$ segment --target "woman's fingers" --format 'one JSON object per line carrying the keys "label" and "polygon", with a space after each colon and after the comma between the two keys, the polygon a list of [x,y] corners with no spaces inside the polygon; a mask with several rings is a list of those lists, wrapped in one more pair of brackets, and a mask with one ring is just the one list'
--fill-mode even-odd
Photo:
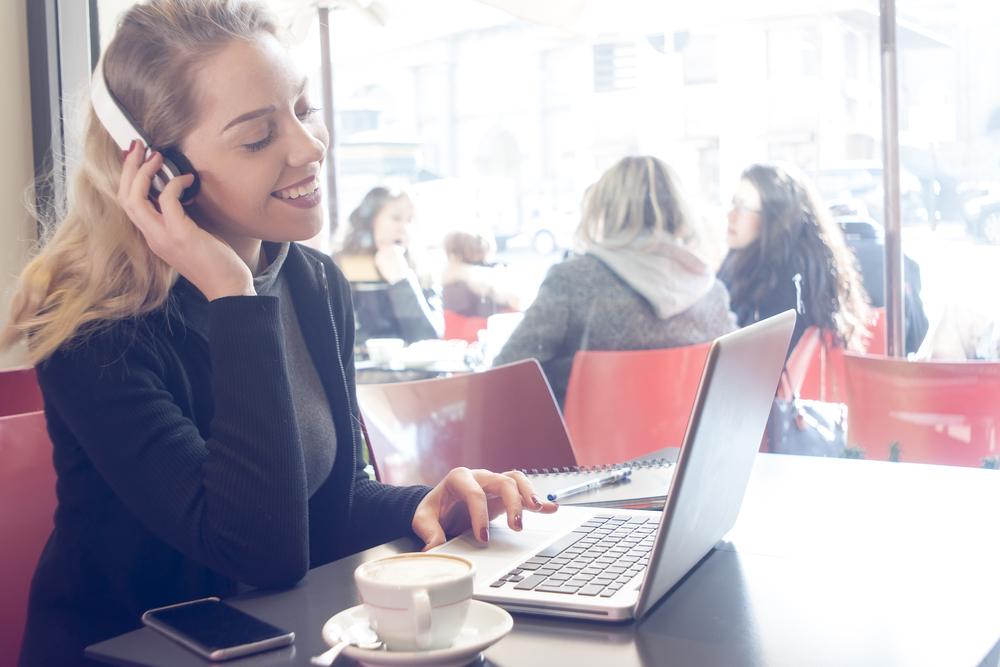
{"label": "woman's fingers", "polygon": [[136,144],[134,141],[132,146],[125,154],[123,160],[122,174],[121,174],[119,190],[117,196],[119,204],[124,207],[131,189],[131,186],[139,166],[130,160],[136,151]]}
{"label": "woman's fingers", "polygon": [[444,542],[446,532],[459,533],[470,525],[478,541],[485,543],[489,541],[489,523],[492,518],[506,512],[508,526],[517,531],[523,528],[523,511],[527,509],[534,512],[551,513],[559,509],[557,504],[540,500],[528,479],[520,472],[498,474],[483,470],[471,471],[462,467],[451,471],[421,502],[414,516],[412,525],[415,533],[426,542],[425,550]]}
{"label": "woman's fingers", "polygon": [[[142,163],[138,167],[135,178],[133,180],[130,195],[130,199],[134,205],[149,202],[149,196],[153,178],[162,166],[162,155],[157,152],[152,152],[148,158]],[[141,159],[141,155],[137,155],[133,158],[130,154],[130,160],[134,159],[137,161]]]}
{"label": "woman's fingers", "polygon": [[558,504],[546,500],[540,497],[536,492],[533,486],[526,476],[519,471],[512,471],[504,474],[514,480],[517,484],[519,493],[522,499],[524,508],[530,511],[547,514],[555,512],[558,508]]}
{"label": "woman's fingers", "polygon": [[474,534],[479,541],[487,542],[489,538],[489,526],[490,516],[488,500],[485,490],[471,470],[464,468],[457,468],[450,471],[442,483],[449,484],[449,490],[457,499],[465,504]]}
{"label": "woman's fingers", "polygon": [[412,526],[415,533],[418,537],[426,543],[422,551],[426,551],[434,547],[445,543],[446,539],[446,534],[438,519],[427,516],[426,513],[418,511],[415,515]]}
{"label": "woman's fingers", "polygon": [[149,199],[151,181],[163,159],[156,153],[152,153],[149,159],[145,160],[146,147],[140,142],[135,142],[124,160],[118,199],[120,205],[132,221],[149,240],[149,235],[158,221],[160,213]]}
{"label": "woman's fingers", "polygon": [[[524,502],[516,481],[511,477],[505,474],[497,474],[486,471],[478,471],[483,489],[491,496],[497,499],[491,503],[495,508],[506,512],[508,526],[517,531],[521,530],[523,526],[522,518]],[[498,507],[496,500],[501,501],[503,506]],[[491,518],[494,512],[490,512]]]}
{"label": "woman's fingers", "polygon": [[188,187],[193,184],[195,178],[193,174],[184,174],[184,175],[171,179],[167,184],[158,199],[159,206],[165,217],[184,217],[186,213],[180,200],[184,190]]}

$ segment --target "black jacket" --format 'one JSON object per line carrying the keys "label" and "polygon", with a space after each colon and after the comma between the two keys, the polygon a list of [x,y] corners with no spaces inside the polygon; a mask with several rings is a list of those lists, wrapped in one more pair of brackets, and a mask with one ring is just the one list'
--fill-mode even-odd
{"label": "black jacket", "polygon": [[[929,329],[929,321],[925,313],[920,293],[921,289],[920,269],[916,261],[904,254],[903,258],[904,280],[904,324],[905,350],[907,354],[917,352]],[[853,250],[858,261],[863,282],[873,307],[880,308],[885,306],[884,289],[884,240],[872,234],[863,236],[855,234],[847,237],[846,242]]]}
{"label": "black jacket", "polygon": [[278,299],[273,297],[227,297],[208,303],[209,339],[186,326],[177,306],[180,291],[195,289],[181,279],[164,305],[152,314],[121,321],[79,343],[65,346],[38,367],[58,478],[55,529],[44,550],[32,582],[28,621],[20,664],[43,666],[89,664],[81,655],[85,646],[140,627],[140,614],[150,608],[213,595],[224,597],[237,593],[237,582],[260,587],[288,586],[300,580],[310,568],[411,532],[412,517],[427,488],[392,488],[369,480],[363,470],[354,385],[353,318],[349,284],[327,256],[293,243],[283,267],[304,338],[331,406],[338,443],[336,462],[326,481],[310,498],[286,365]]}
{"label": "black jacket", "polygon": [[407,344],[422,340],[442,338],[443,329],[435,325],[432,308],[415,277],[408,277],[392,285],[386,282],[351,282],[351,291],[357,318],[357,344],[362,344],[370,338],[402,338]]}

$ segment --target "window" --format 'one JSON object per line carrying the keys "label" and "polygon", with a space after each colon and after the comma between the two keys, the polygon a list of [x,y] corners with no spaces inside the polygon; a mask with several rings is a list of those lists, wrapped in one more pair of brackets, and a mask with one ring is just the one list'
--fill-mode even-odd
{"label": "window", "polygon": [[844,57],[845,77],[849,79],[858,79],[860,70],[858,54],[859,50],[857,35],[852,31],[847,31],[844,36]]}
{"label": "window", "polygon": [[596,93],[612,92],[620,90],[636,88],[636,46],[634,42],[622,42],[624,43],[600,44],[594,45],[593,49],[594,57],[594,89]]}
{"label": "window", "polygon": [[675,34],[675,47],[682,55],[683,81],[685,85],[716,83],[717,79],[718,60],[715,35],[711,34],[692,35],[686,31]]}
{"label": "window", "polygon": [[767,30],[767,57],[768,79],[786,79],[818,75],[820,71],[820,48],[818,27],[802,27],[801,28],[775,29]]}

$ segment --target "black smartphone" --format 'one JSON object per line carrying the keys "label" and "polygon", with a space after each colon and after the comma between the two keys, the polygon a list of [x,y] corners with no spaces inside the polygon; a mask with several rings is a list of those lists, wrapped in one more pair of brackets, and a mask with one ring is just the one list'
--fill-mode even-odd
{"label": "black smartphone", "polygon": [[294,642],[294,634],[272,625],[223,602],[218,598],[212,597],[150,610],[143,614],[142,619],[144,624],[160,632],[209,660],[222,661],[288,645]]}

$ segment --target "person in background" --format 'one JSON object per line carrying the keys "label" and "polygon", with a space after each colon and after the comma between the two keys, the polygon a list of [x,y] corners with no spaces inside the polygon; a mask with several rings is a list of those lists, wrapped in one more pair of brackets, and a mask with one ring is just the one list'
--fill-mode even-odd
{"label": "person in background", "polygon": [[[868,215],[867,207],[858,199],[830,201],[827,206],[844,233],[845,241],[856,257],[863,285],[873,308],[885,307],[884,280],[884,229]],[[904,280],[904,347],[907,354],[916,353],[929,330],[929,323],[920,294],[921,290],[920,268],[916,261],[904,254],[903,258]]]}
{"label": "person in background", "polygon": [[491,261],[496,249],[496,244],[492,234],[485,232],[471,232],[456,230],[445,235],[443,244],[449,260],[442,274],[442,301],[444,309],[468,317],[487,317],[504,311],[521,310],[521,298],[511,286],[509,276],[504,266]]}
{"label": "person in background", "polygon": [[370,190],[349,218],[350,226],[342,250],[334,258],[350,283],[357,320],[357,343],[360,347],[369,338],[400,338],[409,343],[421,340],[441,338],[444,332],[443,316],[427,299],[434,299],[433,291],[418,278],[410,250],[414,212],[412,201],[405,193],[380,186]]}
{"label": "person in background", "polygon": [[[436,487],[389,487],[370,479],[364,470],[353,352],[354,326],[349,285],[329,257],[296,242],[316,236],[323,223],[319,178],[329,136],[310,100],[306,79],[277,38],[280,27],[263,5],[247,0],[148,0],[125,11],[103,57],[107,85],[158,148],[135,142],[123,153],[90,108],[71,209],[22,274],[0,350],[25,341],[42,390],[59,491],[54,526],[32,580],[20,667],[71,667],[97,664],[84,657],[84,647],[142,627],[141,616],[148,609],[211,596],[228,597],[255,587],[286,587],[302,579],[309,569],[402,536],[418,537],[430,547],[474,525],[477,539],[488,542],[489,519],[506,513],[509,527],[520,531],[522,511],[555,511],[555,504],[540,502],[523,474],[455,469]],[[182,192],[195,182],[191,173],[171,180],[153,202],[151,183],[171,148],[185,154],[200,176],[200,191],[182,205]]]}
{"label": "person in background", "polygon": [[1000,305],[994,300],[984,300],[968,294],[956,294],[949,297],[942,308],[941,315],[931,328],[923,344],[914,356],[915,360],[958,361],[972,360],[993,361],[1000,360]]}
{"label": "person in background", "polygon": [[828,211],[819,206],[808,179],[793,166],[756,164],[744,170],[728,216],[727,253],[718,275],[729,289],[733,309],[741,327],[791,309],[798,313],[790,348],[790,352],[808,327],[817,325],[822,331],[832,333],[835,344],[863,351],[868,331],[865,325],[868,317],[867,297],[840,227],[834,223]]}
{"label": "person in background", "polygon": [[493,363],[497,365],[533,357],[540,362],[561,406],[563,402],[574,355],[578,350],[636,350],[678,347],[710,341],[737,328],[725,286],[717,279],[708,265],[685,247],[697,237],[675,173],[665,163],[653,157],[627,157],[608,170],[586,195],[576,238],[580,254],[552,267],[540,287],[539,294]]}

